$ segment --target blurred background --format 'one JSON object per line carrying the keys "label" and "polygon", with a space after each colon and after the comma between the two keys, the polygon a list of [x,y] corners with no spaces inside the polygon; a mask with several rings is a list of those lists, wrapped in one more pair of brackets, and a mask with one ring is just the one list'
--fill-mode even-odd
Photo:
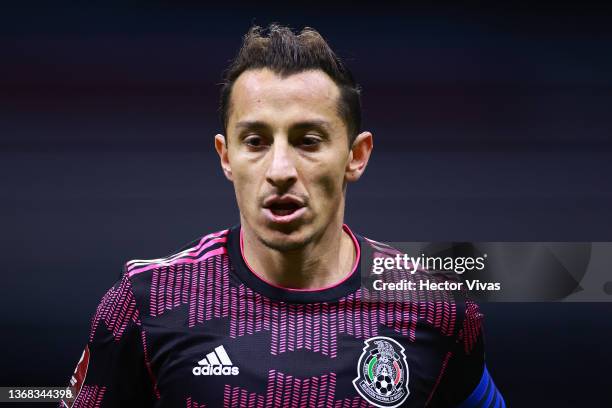
{"label": "blurred background", "polygon": [[[363,88],[364,127],[375,134],[375,152],[364,178],[348,191],[347,223],[358,233],[382,241],[612,241],[612,11],[608,6],[558,5],[553,8],[491,8],[412,6],[398,7],[382,2],[360,5],[345,3],[303,3],[292,7],[233,2],[231,7],[178,1],[86,6],[79,2],[25,3],[2,7],[0,14],[0,249],[3,262],[0,295],[0,385],[65,386],[87,341],[89,320],[103,294],[119,276],[127,259],[162,257],[201,235],[233,225],[239,220],[232,187],[222,176],[213,147],[213,137],[220,129],[217,112],[220,76],[252,23],[263,25],[276,21],[300,29],[307,25],[318,29],[350,67]],[[612,303],[484,303],[488,367],[509,406],[611,406],[609,389],[612,360]]]}

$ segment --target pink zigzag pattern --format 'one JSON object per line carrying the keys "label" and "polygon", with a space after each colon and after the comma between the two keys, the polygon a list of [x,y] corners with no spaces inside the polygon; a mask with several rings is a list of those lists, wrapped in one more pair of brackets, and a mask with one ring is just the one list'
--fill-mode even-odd
{"label": "pink zigzag pattern", "polygon": [[187,397],[186,400],[186,408],[206,408],[206,404],[201,404],[197,402],[193,401],[191,397]]}
{"label": "pink zigzag pattern", "polygon": [[89,341],[92,342],[94,337],[95,332],[101,321],[104,322],[109,331],[111,331],[115,340],[119,341],[130,321],[140,325],[139,316],[130,281],[125,274],[118,285],[110,289],[103,297],[92,319]]}
{"label": "pink zigzag pattern", "polygon": [[159,268],[154,270],[152,274],[150,305],[150,313],[153,318],[159,316],[167,311],[184,304],[188,304],[188,323],[189,327],[217,318],[227,317],[229,313],[228,307],[229,303],[229,263],[227,255],[221,254],[193,264],[186,263]]}
{"label": "pink zigzag pattern", "polygon": [[458,335],[459,340],[463,340],[465,353],[468,354],[472,351],[478,340],[481,333],[482,327],[483,314],[480,311],[478,305],[468,298],[466,301],[466,308],[463,326]]}
{"label": "pink zigzag pattern", "polygon": [[271,300],[242,285],[237,288],[230,287],[230,337],[235,338],[265,330],[271,331],[271,354],[275,355],[300,349],[306,349],[334,358],[337,354],[337,336],[342,333],[359,338],[370,338],[379,334],[379,326],[384,325],[407,337],[412,341],[416,341],[416,329],[418,321],[423,321],[440,330],[443,335],[453,335],[456,317],[456,306],[450,294],[443,291],[393,291],[388,298],[382,299],[379,294],[373,294],[361,289],[333,303],[291,304]]}
{"label": "pink zigzag pattern", "polygon": [[299,408],[303,407],[316,408],[362,408],[373,407],[368,402],[358,396],[335,401],[336,381],[336,373],[331,373],[320,376],[301,379],[270,369],[268,376],[268,381],[265,394],[263,395],[251,392],[241,387],[236,387],[226,384],[224,388],[224,408],[246,407],[251,408],[278,408],[282,407]]}
{"label": "pink zigzag pattern", "polygon": [[[237,287],[229,285],[229,260],[227,254],[221,254],[197,263],[174,265],[155,269],[152,276],[150,311],[152,317],[158,316],[183,304],[188,304],[188,327],[216,318],[230,317],[230,337],[235,338],[263,331],[271,331],[271,354],[275,355],[300,349],[306,349],[334,358],[337,354],[338,333],[342,333],[359,338],[369,338],[379,334],[379,326],[384,325],[415,342],[417,324],[420,320],[440,330],[443,335],[453,335],[456,321],[456,306],[451,293],[444,291],[388,291],[376,293],[361,289],[334,302],[302,304],[290,304],[269,299],[243,285]],[[411,275],[403,271],[388,271],[385,280],[390,281],[430,279],[439,279],[420,271]]]}
{"label": "pink zigzag pattern", "polygon": [[99,408],[103,399],[104,394],[106,390],[105,386],[100,387],[96,385],[92,386],[84,385],[72,406],[74,408]]}

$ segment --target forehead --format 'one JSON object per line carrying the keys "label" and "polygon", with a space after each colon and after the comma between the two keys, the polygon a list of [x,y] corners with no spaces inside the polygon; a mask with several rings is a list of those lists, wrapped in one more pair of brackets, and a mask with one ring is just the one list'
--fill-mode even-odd
{"label": "forehead", "polygon": [[311,119],[325,120],[335,125],[342,121],[338,112],[338,100],[340,96],[339,88],[327,74],[320,70],[311,70],[293,74],[283,78],[269,69],[265,68],[256,70],[248,70],[242,73],[233,85],[231,97],[231,109],[228,124],[230,128],[237,120],[256,120],[277,123],[287,121]]}

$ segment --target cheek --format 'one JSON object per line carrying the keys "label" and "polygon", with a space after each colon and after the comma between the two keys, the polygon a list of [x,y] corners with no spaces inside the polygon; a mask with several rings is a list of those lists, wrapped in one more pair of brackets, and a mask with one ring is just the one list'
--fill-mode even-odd
{"label": "cheek", "polygon": [[325,194],[326,198],[331,199],[336,195],[338,189],[337,182],[337,178],[333,175],[326,174],[320,178],[318,183],[321,187],[322,194]]}
{"label": "cheek", "polygon": [[321,207],[333,207],[340,199],[342,195],[342,188],[345,174],[337,169],[329,169],[329,170],[316,175],[317,176],[314,180],[317,187],[317,192],[320,200],[319,205]]}
{"label": "cheek", "polygon": [[257,195],[255,190],[256,188],[256,183],[253,176],[253,172],[250,172],[248,168],[244,166],[232,166],[233,183],[235,192],[239,207],[242,211],[246,211],[256,200]]}

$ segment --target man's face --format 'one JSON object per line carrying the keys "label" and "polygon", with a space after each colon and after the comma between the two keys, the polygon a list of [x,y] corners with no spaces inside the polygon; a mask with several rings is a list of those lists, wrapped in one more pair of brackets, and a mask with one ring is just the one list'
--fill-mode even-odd
{"label": "man's face", "polygon": [[218,134],[215,142],[227,177],[233,182],[242,221],[266,246],[280,250],[298,249],[321,236],[334,220],[342,222],[344,207],[344,189],[347,178],[347,166],[351,160],[346,125],[338,113],[339,87],[321,70],[311,70],[282,78],[267,68],[243,72],[233,85],[226,139]]}

